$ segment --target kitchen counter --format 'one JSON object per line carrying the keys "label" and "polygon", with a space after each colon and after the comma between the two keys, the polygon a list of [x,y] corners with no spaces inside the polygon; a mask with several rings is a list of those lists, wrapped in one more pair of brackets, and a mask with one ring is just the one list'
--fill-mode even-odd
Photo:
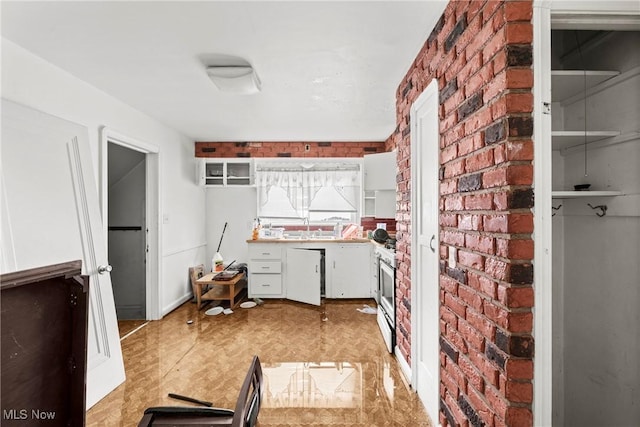
{"label": "kitchen counter", "polygon": [[255,239],[257,240],[249,239],[245,241],[248,243],[293,243],[297,244],[304,243],[342,243],[340,244],[349,243],[368,243],[372,241],[366,238],[348,239],[317,238],[283,238],[281,239]]}

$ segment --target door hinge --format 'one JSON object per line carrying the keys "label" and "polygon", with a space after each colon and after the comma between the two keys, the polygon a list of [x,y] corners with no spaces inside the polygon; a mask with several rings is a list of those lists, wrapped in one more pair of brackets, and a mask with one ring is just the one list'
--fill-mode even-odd
{"label": "door hinge", "polygon": [[550,115],[551,113],[551,103],[547,102],[543,102],[543,114]]}
{"label": "door hinge", "polygon": [[73,293],[70,296],[70,306],[72,307],[76,307],[78,303],[78,298],[77,294]]}

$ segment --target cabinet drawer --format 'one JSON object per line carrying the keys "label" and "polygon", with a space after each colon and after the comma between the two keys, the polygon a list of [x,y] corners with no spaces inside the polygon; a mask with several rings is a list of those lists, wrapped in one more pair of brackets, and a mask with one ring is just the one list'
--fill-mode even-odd
{"label": "cabinet drawer", "polygon": [[278,274],[251,274],[249,284],[252,295],[277,295],[282,293],[282,276]]}
{"label": "cabinet drawer", "polygon": [[250,259],[282,259],[282,252],[281,248],[278,244],[274,244],[262,245],[251,244],[249,247],[249,251]]}
{"label": "cabinet drawer", "polygon": [[255,274],[268,273],[273,274],[277,274],[281,273],[281,267],[282,263],[279,261],[252,261],[250,264],[250,271]]}

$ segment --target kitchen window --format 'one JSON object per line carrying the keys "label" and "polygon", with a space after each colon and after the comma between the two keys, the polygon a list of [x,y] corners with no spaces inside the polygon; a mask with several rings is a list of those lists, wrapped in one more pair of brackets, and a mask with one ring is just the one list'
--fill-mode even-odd
{"label": "kitchen window", "polygon": [[361,184],[361,165],[359,160],[329,161],[321,159],[311,161],[305,158],[305,161],[267,161],[256,164],[256,177],[258,216],[264,221],[274,225],[299,225],[306,222],[315,225],[333,225],[339,222],[346,223],[358,223],[360,216]]}

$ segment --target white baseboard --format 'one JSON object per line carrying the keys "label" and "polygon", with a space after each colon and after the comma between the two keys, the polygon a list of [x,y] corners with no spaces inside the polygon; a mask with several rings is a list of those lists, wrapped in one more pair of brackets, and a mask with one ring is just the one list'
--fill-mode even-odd
{"label": "white baseboard", "polygon": [[192,299],[193,299],[193,295],[192,292],[188,292],[188,293],[162,309],[162,317],[166,316],[168,314],[172,311],[179,307],[179,306]]}
{"label": "white baseboard", "polygon": [[405,377],[405,378],[409,385],[412,385],[411,381],[412,379],[411,368],[407,361],[406,361],[404,357],[397,346],[394,349],[394,354],[396,357],[400,366],[402,374],[403,373]]}

